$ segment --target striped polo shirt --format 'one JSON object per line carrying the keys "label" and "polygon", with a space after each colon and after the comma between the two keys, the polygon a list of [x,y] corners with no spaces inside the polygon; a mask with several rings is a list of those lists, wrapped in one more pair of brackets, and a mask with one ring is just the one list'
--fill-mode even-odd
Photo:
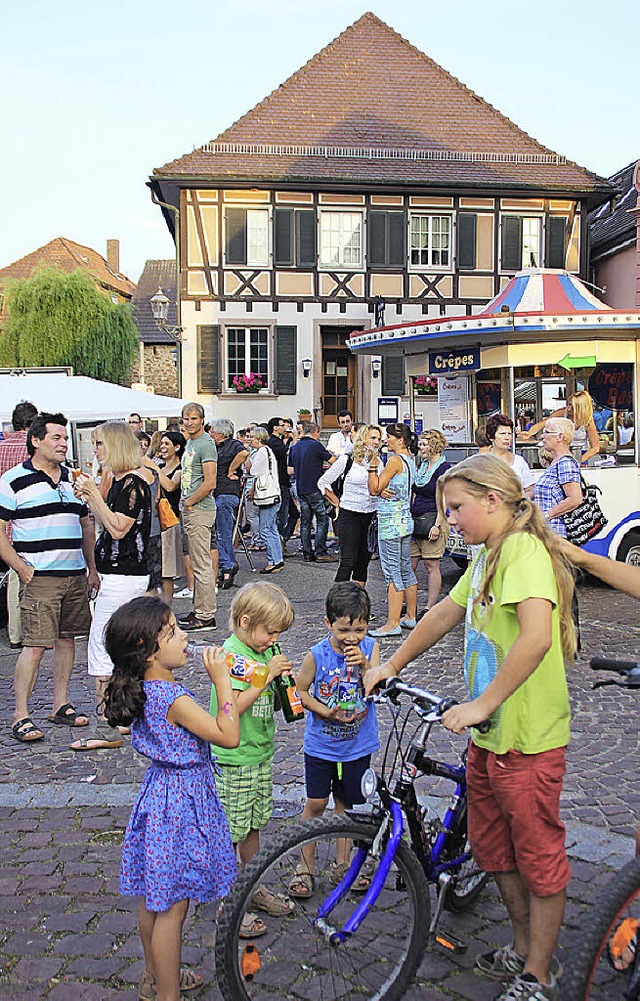
{"label": "striped polo shirt", "polygon": [[69,470],[64,466],[60,466],[61,478],[57,484],[42,470],[34,468],[30,457],[22,463],[7,471],[0,479],[0,520],[12,522],[12,544],[21,557],[33,566],[36,575],[61,576],[79,575],[87,571],[82,547],[82,530],[80,519],[88,515],[88,507],[74,496]]}

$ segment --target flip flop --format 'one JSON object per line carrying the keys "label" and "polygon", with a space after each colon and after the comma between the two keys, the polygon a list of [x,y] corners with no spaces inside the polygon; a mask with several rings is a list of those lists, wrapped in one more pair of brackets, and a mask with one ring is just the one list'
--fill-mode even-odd
{"label": "flip flop", "polygon": [[[56,712],[48,716],[48,721],[58,725],[67,725],[71,727],[83,727],[89,724],[88,718],[82,713],[78,713],[75,708],[71,703],[67,703],[59,708]],[[76,722],[80,718],[86,721],[82,723]]]}
{"label": "flip flop", "polygon": [[240,939],[251,939],[264,935],[268,931],[266,924],[255,914],[251,912],[246,912],[243,917],[240,928],[239,935]]}
{"label": "flip flop", "polygon": [[[122,747],[122,740],[119,732],[116,727],[113,728],[106,724],[96,724],[93,731],[84,736],[70,746],[71,750],[79,752],[117,748]],[[88,746],[91,742],[92,746]]]}
{"label": "flip flop", "polygon": [[12,729],[13,736],[20,742],[28,744],[44,739],[44,733],[38,727],[34,725],[30,717],[26,717],[13,724]]}
{"label": "flip flop", "polygon": [[280,893],[274,893],[265,886],[261,885],[252,897],[251,903],[256,909],[264,912],[273,917],[279,917],[284,916],[292,912],[295,908],[295,904],[287,895]]}

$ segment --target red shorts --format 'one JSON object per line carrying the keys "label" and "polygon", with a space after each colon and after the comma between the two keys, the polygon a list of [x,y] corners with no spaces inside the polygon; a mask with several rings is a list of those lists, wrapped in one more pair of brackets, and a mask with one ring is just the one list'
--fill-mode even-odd
{"label": "red shorts", "polygon": [[469,838],[474,857],[480,868],[491,873],[518,871],[525,885],[535,896],[548,897],[564,889],[569,881],[571,872],[565,849],[565,828],[559,817],[559,806],[565,768],[565,747],[529,755],[514,751],[499,755],[470,743],[467,768]]}

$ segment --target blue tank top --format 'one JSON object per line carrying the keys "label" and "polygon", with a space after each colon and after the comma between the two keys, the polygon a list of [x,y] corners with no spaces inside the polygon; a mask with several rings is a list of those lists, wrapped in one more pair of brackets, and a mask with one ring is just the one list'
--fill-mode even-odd
{"label": "blue tank top", "polygon": [[[312,712],[307,712],[304,740],[304,750],[309,755],[330,761],[342,762],[354,760],[374,752],[380,747],[375,706],[372,702],[364,702],[362,679],[358,677],[359,696],[357,704],[357,718],[351,723],[323,719]],[[311,648],[316,670],[314,681],[308,690],[316,699],[331,708],[337,704],[339,682],[345,671],[345,657],[333,651],[328,637]],[[368,636],[358,646],[369,660],[375,644],[374,638]],[[355,680],[352,672],[351,680]]]}

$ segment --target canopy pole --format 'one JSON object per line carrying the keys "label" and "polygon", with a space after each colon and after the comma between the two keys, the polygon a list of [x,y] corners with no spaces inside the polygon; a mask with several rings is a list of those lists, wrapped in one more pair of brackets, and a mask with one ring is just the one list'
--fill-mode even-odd
{"label": "canopy pole", "polygon": [[409,376],[409,400],[410,422],[411,431],[415,432],[415,376]]}

